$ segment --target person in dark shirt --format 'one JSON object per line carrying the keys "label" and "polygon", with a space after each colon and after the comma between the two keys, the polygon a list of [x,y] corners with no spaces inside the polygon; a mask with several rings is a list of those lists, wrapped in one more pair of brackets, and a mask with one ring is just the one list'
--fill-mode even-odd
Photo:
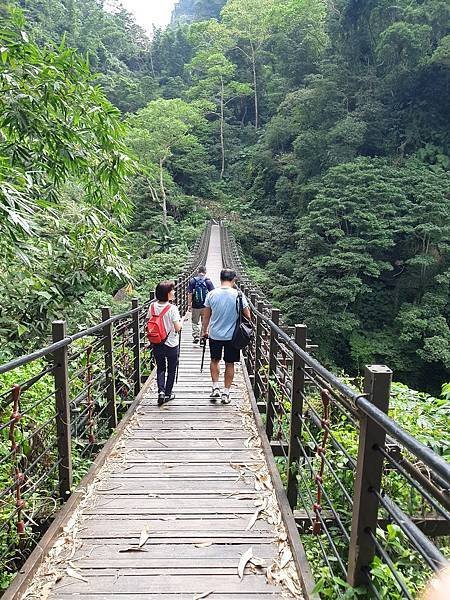
{"label": "person in dark shirt", "polygon": [[198,269],[198,275],[190,279],[188,287],[188,310],[192,312],[192,326],[193,340],[194,344],[198,344],[200,339],[200,318],[203,321],[205,306],[204,302],[209,291],[213,290],[214,286],[210,279],[206,275],[206,267],[201,265]]}

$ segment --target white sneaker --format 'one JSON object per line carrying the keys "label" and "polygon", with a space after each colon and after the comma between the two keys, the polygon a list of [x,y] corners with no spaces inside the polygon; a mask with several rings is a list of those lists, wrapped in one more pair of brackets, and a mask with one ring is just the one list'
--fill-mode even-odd
{"label": "white sneaker", "polygon": [[211,402],[216,402],[217,399],[221,397],[220,387],[214,387],[209,397]]}
{"label": "white sneaker", "polygon": [[221,403],[224,404],[230,404],[231,400],[230,398],[230,394],[228,393],[223,392],[221,396]]}

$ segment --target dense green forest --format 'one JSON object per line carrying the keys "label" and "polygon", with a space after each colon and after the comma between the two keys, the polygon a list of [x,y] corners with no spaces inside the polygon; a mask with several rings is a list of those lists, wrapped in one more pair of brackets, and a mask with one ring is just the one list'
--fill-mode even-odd
{"label": "dense green forest", "polygon": [[[445,0],[331,0],[178,0],[170,26],[147,35],[120,3],[97,0],[13,0],[0,6],[0,285],[0,362],[30,351],[48,341],[51,320],[65,317],[72,332],[99,320],[99,306],[109,305],[118,313],[136,295],[145,300],[158,278],[176,276],[208,217],[227,218],[241,246],[253,277],[290,324],[306,321],[322,362],[354,378],[366,363],[387,363],[398,381],[421,390],[419,394],[398,383],[394,397],[395,418],[439,453],[449,456],[446,434],[448,390],[439,401],[421,392],[440,395],[442,384],[450,380],[450,248],[449,169],[450,66],[449,3]],[[416,584],[417,568],[411,562],[411,581]]]}
{"label": "dense green forest", "polygon": [[[2,187],[2,240],[9,259],[1,275],[6,293],[0,322],[9,347],[20,349],[38,329],[46,330],[48,319],[94,290],[112,291],[131,280],[126,265],[133,248],[145,247],[146,258],[156,250],[173,250],[184,234],[172,225],[187,216],[194,228],[201,207],[231,216],[235,230],[259,282],[291,322],[306,321],[320,347],[319,354],[329,364],[355,375],[365,362],[386,362],[405,383],[436,393],[447,378],[450,361],[449,278],[448,141],[450,44],[447,2],[438,0],[388,2],[343,0],[329,4],[321,0],[230,0],[226,2],[180,1],[175,7],[172,27],[154,32],[150,40],[120,4],[110,4],[107,11],[99,0],[19,0],[23,16],[3,8],[2,34],[12,45],[2,52],[2,119],[1,180],[8,185]],[[88,255],[108,247],[94,273]],[[52,63],[58,68],[49,81],[47,69]],[[10,276],[20,263],[20,282]],[[139,232],[143,239],[127,236],[126,229]],[[32,63],[34,84],[24,70]],[[55,205],[68,218],[55,219]],[[76,104],[80,110],[69,116],[67,109]],[[29,119],[29,110],[36,105],[40,110]],[[56,139],[64,145],[64,154],[56,148]],[[37,176],[32,160],[41,162]],[[69,217],[76,210],[77,224]]]}
{"label": "dense green forest", "polygon": [[[130,280],[128,245],[143,246],[125,230],[142,232],[147,256],[157,249],[170,250],[183,236],[172,224],[213,201],[215,210],[230,214],[245,252],[254,261],[255,275],[291,321],[307,321],[324,360],[354,375],[365,362],[386,361],[404,382],[436,392],[448,375],[450,348],[448,291],[449,279],[448,128],[450,45],[448,31],[448,3],[437,0],[390,5],[380,0],[367,3],[341,1],[329,6],[321,0],[229,0],[218,19],[197,21],[218,14],[223,3],[179,2],[174,11],[175,25],[148,38],[121,5],[111,5],[107,12],[98,0],[20,0],[20,9],[2,8],[2,38],[9,44],[2,49],[2,250],[9,259],[1,274],[4,291],[1,325],[10,349],[21,349],[37,332],[47,330],[48,319],[94,290],[111,291]],[[100,264],[91,259],[101,250]]]}

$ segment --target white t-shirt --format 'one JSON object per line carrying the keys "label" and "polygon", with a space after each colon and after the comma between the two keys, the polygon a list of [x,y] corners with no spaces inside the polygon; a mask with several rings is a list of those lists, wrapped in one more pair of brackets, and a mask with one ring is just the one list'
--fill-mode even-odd
{"label": "white t-shirt", "polygon": [[[170,347],[175,347],[179,345],[179,334],[175,332],[174,325],[175,322],[181,321],[180,314],[177,305],[170,305],[170,308],[163,317],[163,320],[166,332],[168,333],[168,337],[164,344]],[[157,301],[152,303],[154,312],[157,316],[163,311],[166,306],[170,304],[169,302],[161,303]],[[147,322],[151,317],[151,307],[147,314]]]}

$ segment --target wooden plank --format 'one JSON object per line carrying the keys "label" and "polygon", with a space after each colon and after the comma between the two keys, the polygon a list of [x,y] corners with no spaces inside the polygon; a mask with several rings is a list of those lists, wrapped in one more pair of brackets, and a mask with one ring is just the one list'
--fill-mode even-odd
{"label": "wooden plank", "polygon": [[234,497],[226,497],[225,495],[216,497],[194,497],[182,498],[178,497],[170,499],[154,497],[151,497],[147,494],[136,495],[132,496],[120,494],[116,496],[111,496],[106,494],[97,496],[95,503],[92,503],[92,508],[87,508],[86,514],[90,514],[91,509],[93,511],[105,509],[115,510],[136,508],[136,501],[139,505],[140,510],[144,511],[148,510],[153,511],[166,511],[165,514],[185,514],[190,511],[202,511],[206,513],[210,511],[215,511],[219,514],[221,511],[232,512],[250,510],[254,510],[254,500],[247,499],[239,500]]}
{"label": "wooden plank", "polygon": [[[176,565],[163,564],[161,560],[153,567],[143,564],[135,565],[132,560],[125,565],[120,561],[115,561],[108,562],[108,566],[101,566],[92,562],[86,565],[83,561],[77,562],[77,569],[80,574],[87,579],[99,577],[114,576],[117,574],[121,577],[141,577],[148,576],[171,577],[194,576],[198,577],[225,576],[236,576],[238,560],[229,560],[227,565],[221,564],[222,561],[209,562],[205,565],[201,565],[195,561],[185,567]],[[253,568],[249,565],[245,572],[246,576],[255,572]]]}
{"label": "wooden plank", "polygon": [[220,576],[202,577],[200,581],[196,575],[178,577],[174,576],[167,579],[163,577],[148,575],[130,576],[126,575],[122,576],[113,575],[109,576],[97,576],[90,579],[88,583],[65,577],[55,586],[55,595],[60,596],[59,590],[65,594],[77,594],[87,590],[90,594],[100,593],[121,594],[130,592],[137,593],[145,593],[151,590],[152,594],[161,593],[183,593],[194,594],[207,590],[214,590],[215,592],[238,593],[246,592],[262,594],[271,594],[278,591],[276,587],[268,584],[264,576],[252,575],[247,575],[240,581],[237,574],[226,576]]}
{"label": "wooden plank", "polygon": [[[165,544],[164,549],[164,560],[161,559],[161,548],[156,545],[145,545],[144,551],[130,554],[121,552],[128,547],[114,544],[93,546],[89,545],[89,555],[87,555],[88,542],[85,541],[74,557],[74,561],[79,564],[84,560],[100,561],[104,564],[110,560],[132,561],[136,563],[152,561],[156,564],[160,564],[166,561],[200,561],[224,559],[236,561],[249,548],[247,543],[240,545],[215,544],[205,547],[197,547],[193,544]],[[275,545],[261,542],[252,544],[254,555],[266,559],[276,556],[277,552]]]}
{"label": "wooden plank", "polygon": [[244,377],[249,395],[255,421],[258,432],[260,436],[262,448],[267,461],[267,465],[271,476],[279,506],[287,533],[297,570],[305,597],[309,600],[320,600],[318,594],[314,591],[315,583],[306,555],[304,548],[298,533],[294,517],[286,496],[278,469],[272,454],[270,443],[267,437],[262,419],[258,409],[256,399],[253,393],[246,367],[244,361],[241,362],[244,373]]}
{"label": "wooden plank", "polygon": [[[247,548],[256,544],[266,544],[274,541],[274,536],[269,534],[267,535],[262,532],[255,533],[247,532],[239,533],[239,538],[229,532],[211,532],[210,536],[203,532],[199,532],[196,536],[193,531],[181,536],[176,532],[172,533],[166,533],[162,536],[158,536],[150,537],[146,543],[145,548],[155,545],[159,548],[160,555],[164,552],[167,545],[175,545],[196,544],[210,541],[214,544],[219,545],[234,545],[238,546],[247,545]],[[132,538],[127,537],[123,538],[111,537],[93,538],[82,532],[79,539],[86,541],[90,539],[90,546],[95,545],[119,545],[124,548],[138,545],[139,536]]]}
{"label": "wooden plank", "polygon": [[[162,576],[179,575],[235,575],[237,569],[238,561],[236,558],[228,559],[203,559],[194,558],[187,560],[180,558],[161,561],[161,558],[138,562],[132,558],[124,558],[121,556],[116,560],[109,558],[104,562],[97,560],[80,560],[76,561],[76,568],[85,578],[108,575],[115,575],[116,570],[120,570],[121,575],[158,575]],[[246,573],[252,572],[251,568],[247,568]],[[146,555],[142,551],[140,554]],[[267,564],[271,564],[268,559]]]}
{"label": "wooden plank", "polygon": [[[164,440],[159,437],[150,438],[149,432],[141,431],[134,437],[135,441],[141,439],[147,441],[146,446],[150,449],[161,450],[161,448],[176,450],[190,449],[199,450],[213,450],[217,448],[225,448],[231,450],[247,450],[244,444],[245,440],[233,438],[229,439],[217,430],[212,432],[209,439],[196,439],[195,435],[177,440],[171,439],[170,441]],[[220,439],[220,444],[216,442],[216,438]]]}
{"label": "wooden plank", "polygon": [[134,415],[136,409],[139,404],[152,385],[154,373],[152,373],[139,394],[129,408],[115,431],[115,435],[110,438],[92,464],[88,472],[80,483],[77,491],[75,491],[57,514],[53,522],[23,566],[11,584],[2,596],[2,600],[13,600],[22,596],[44,558],[58,537],[83,498],[82,490],[87,488],[95,478],[98,471],[103,465],[114,448],[120,436],[126,428]]}
{"label": "wooden plank", "polygon": [[[121,600],[193,600],[193,593],[183,593],[177,592],[173,594],[169,593],[168,594],[160,593],[154,594],[147,592],[145,593],[133,593],[117,594],[117,598]],[[215,593],[207,598],[214,600],[261,600],[261,593],[241,592],[237,593],[233,592],[226,592]],[[111,600],[111,595],[100,593],[96,594],[89,591],[78,591],[76,597],[86,600]],[[57,594],[51,594],[49,597],[50,600],[62,600],[66,598],[73,598],[72,592],[67,592],[60,586]],[[287,595],[276,594],[269,591],[265,596],[274,600],[285,600]],[[202,593],[200,590],[195,593]]]}
{"label": "wooden plank", "polygon": [[[87,521],[88,525],[82,533],[83,539],[94,538],[128,537],[132,538],[139,537],[144,526],[148,526],[150,536],[160,537],[164,534],[178,533],[180,537],[190,535],[212,535],[225,532],[229,535],[241,535],[246,529],[249,519],[240,515],[233,519],[211,519],[207,518],[166,520],[136,519],[118,519],[112,524],[111,520],[98,517]],[[275,533],[273,526],[269,525],[266,521],[259,519],[252,528],[252,535],[257,531],[271,532]]]}

